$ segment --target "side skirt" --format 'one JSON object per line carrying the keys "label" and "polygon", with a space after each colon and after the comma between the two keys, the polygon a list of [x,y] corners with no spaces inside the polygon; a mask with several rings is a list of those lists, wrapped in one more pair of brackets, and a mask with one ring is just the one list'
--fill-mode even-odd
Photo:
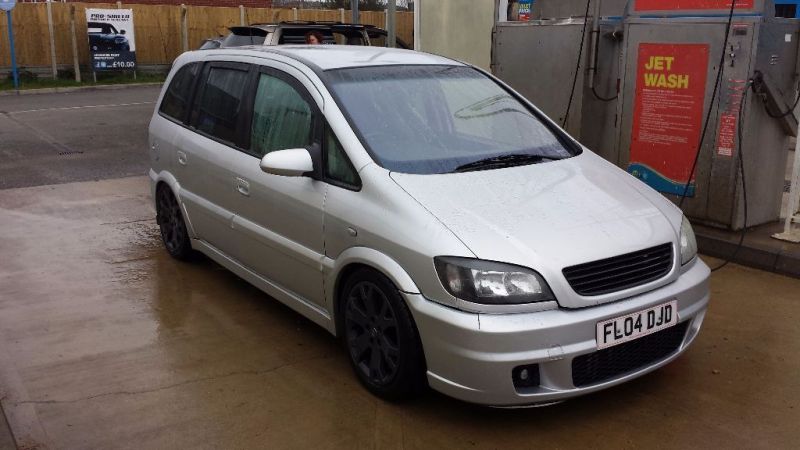
{"label": "side skirt", "polygon": [[312,303],[292,292],[278,285],[247,268],[206,242],[201,240],[191,239],[192,248],[203,253],[213,260],[261,290],[327,330],[335,335],[335,326],[329,313],[319,306]]}

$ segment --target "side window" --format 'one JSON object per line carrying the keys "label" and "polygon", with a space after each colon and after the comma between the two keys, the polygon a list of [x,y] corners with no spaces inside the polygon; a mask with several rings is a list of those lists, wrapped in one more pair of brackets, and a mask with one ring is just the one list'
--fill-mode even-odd
{"label": "side window", "polygon": [[314,115],[311,106],[292,85],[280,78],[267,74],[260,74],[257,91],[253,109],[253,120],[251,130],[251,146],[254,153],[261,156],[273,151],[280,150],[307,147],[313,143],[313,121]]}
{"label": "side window", "polygon": [[211,67],[208,73],[206,81],[195,100],[191,115],[191,123],[196,129],[209,135],[227,142],[236,142],[237,121],[243,105],[243,97],[247,84],[248,72],[244,70],[221,67]]}
{"label": "side window", "polygon": [[333,181],[352,187],[360,187],[361,183],[358,175],[336,136],[328,127],[326,127],[325,136],[325,177]]}
{"label": "side window", "polygon": [[371,46],[386,47],[387,45],[387,35],[382,33],[374,32],[369,33],[370,43]]}
{"label": "side window", "polygon": [[173,78],[165,94],[160,107],[160,112],[165,115],[181,122],[185,120],[193,84],[201,64],[193,63],[185,66],[180,69]]}

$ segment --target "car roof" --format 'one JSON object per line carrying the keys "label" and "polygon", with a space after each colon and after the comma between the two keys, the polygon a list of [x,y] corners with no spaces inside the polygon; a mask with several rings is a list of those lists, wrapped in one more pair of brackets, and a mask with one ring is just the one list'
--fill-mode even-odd
{"label": "car roof", "polygon": [[329,21],[283,21],[285,22],[271,23],[254,23],[247,25],[242,25],[235,28],[256,28],[264,30],[273,30],[277,28],[304,29],[325,29],[329,28],[340,29],[351,29],[356,30],[373,29],[378,27],[373,25],[348,23]]}
{"label": "car roof", "polygon": [[402,65],[463,65],[463,63],[436,55],[409,50],[372,46],[328,45],[284,45],[280,46],[246,46],[202,51],[199,55],[229,55],[263,57],[269,54],[276,54],[296,60],[312,68],[322,70],[330,70],[356,67]]}

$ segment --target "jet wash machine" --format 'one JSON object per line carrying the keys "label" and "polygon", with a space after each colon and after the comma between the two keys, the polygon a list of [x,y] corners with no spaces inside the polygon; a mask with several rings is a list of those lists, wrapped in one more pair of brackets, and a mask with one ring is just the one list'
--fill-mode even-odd
{"label": "jet wash machine", "polygon": [[[587,1],[540,0],[533,12],[534,20],[526,23],[498,21],[494,30],[493,71],[538,104],[556,121],[568,117],[568,130],[579,136],[583,143],[680,204],[693,221],[735,230],[745,226],[743,185],[739,157],[741,152],[747,190],[748,210],[747,227],[779,220],[789,137],[796,133],[798,123],[793,111],[798,94],[798,45],[800,21],[774,17],[774,4],[768,0],[737,0],[731,15],[731,0],[639,0],[602,2],[593,0],[587,9]],[[579,78],[574,94],[570,91],[573,70],[578,70]],[[574,98],[567,113],[568,97]],[[548,17],[549,11],[561,17]],[[558,89],[551,85],[558,79]]]}

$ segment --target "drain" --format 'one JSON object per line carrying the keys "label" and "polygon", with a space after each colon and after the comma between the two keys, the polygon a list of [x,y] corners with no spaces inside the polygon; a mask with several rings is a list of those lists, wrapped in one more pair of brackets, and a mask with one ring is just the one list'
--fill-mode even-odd
{"label": "drain", "polygon": [[85,152],[78,150],[68,150],[66,151],[62,151],[57,154],[60,156],[65,156],[82,154]]}

